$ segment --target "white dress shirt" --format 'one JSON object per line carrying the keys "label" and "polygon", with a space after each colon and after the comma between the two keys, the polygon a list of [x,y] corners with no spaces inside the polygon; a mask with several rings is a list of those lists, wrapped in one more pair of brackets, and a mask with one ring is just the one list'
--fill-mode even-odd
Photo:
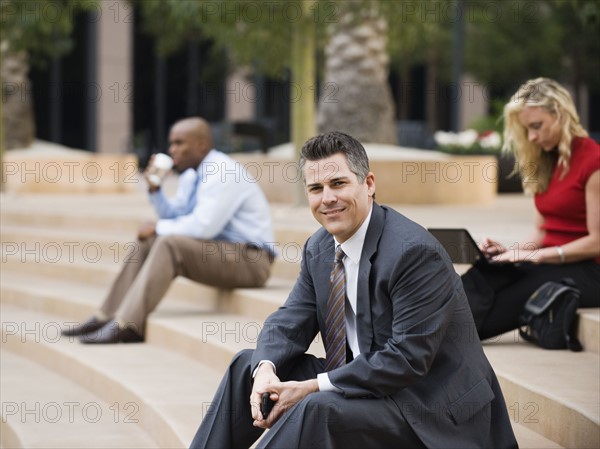
{"label": "white dress shirt", "polygon": [[[346,280],[346,305],[345,309],[346,325],[346,336],[348,344],[354,358],[360,354],[356,322],[358,277],[360,260],[368,226],[370,222],[372,207],[368,215],[357,231],[347,240],[341,244],[342,249],[346,255],[343,260]],[[320,391],[334,391],[341,392],[341,390],[334,386],[330,381],[327,373],[320,373],[317,377]],[[336,250],[339,244],[334,237],[334,242]],[[367,300],[366,297],[361,300]]]}
{"label": "white dress shirt", "polygon": [[[343,262],[345,271],[346,283],[346,305],[345,309],[346,325],[346,337],[354,358],[360,354],[356,322],[358,277],[360,260],[366,234],[370,221],[372,210],[372,206],[366,218],[354,235],[347,240],[341,245],[345,255]],[[321,373],[317,375],[317,379],[320,391],[330,391],[341,392],[341,390],[334,386],[330,381],[327,373]],[[268,363],[276,370],[274,363],[269,360],[261,360],[251,375],[253,379],[255,377],[259,367],[264,363]],[[334,248],[340,245],[334,237]]]}
{"label": "white dress shirt", "polygon": [[197,170],[191,168],[184,171],[180,176],[177,192],[173,198],[166,198],[160,189],[156,192],[150,194],[150,200],[160,218],[156,225],[156,234],[161,235],[183,235],[199,239],[222,240],[244,243],[251,243],[275,253],[271,216],[267,200],[257,183],[245,170],[241,164],[223,153],[213,149],[203,159]]}

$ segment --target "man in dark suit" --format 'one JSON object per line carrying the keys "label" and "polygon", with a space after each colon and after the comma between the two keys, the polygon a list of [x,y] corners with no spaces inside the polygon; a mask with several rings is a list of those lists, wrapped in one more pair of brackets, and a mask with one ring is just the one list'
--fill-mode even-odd
{"label": "man in dark suit", "polygon": [[[504,448],[517,447],[499,384],[480,344],[461,282],[449,259],[429,233],[399,213],[374,203],[375,177],[369,170],[367,154],[360,143],[346,134],[332,132],[312,138],[303,145],[300,163],[312,212],[323,227],[306,241],[300,274],[285,304],[267,318],[255,351],[243,351],[234,358],[193,441],[192,448],[248,448],[266,428],[270,428],[257,447],[290,448],[374,447],[415,448]],[[326,350],[326,360],[306,354],[307,348],[320,331]],[[263,393],[269,393],[275,405],[267,417],[263,417],[259,407]]]}

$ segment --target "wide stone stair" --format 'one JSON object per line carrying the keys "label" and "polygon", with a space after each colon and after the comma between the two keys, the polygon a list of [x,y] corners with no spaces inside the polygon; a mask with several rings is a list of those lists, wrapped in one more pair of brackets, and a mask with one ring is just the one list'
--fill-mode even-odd
{"label": "wide stone stair", "polygon": [[[188,448],[200,421],[207,412],[224,369],[238,349],[253,348],[265,317],[283,303],[298,272],[300,252],[304,241],[317,227],[307,208],[273,203],[272,208],[279,257],[267,286],[261,289],[216,290],[178,277],[155,312],[149,318],[145,344],[87,346],[60,335],[60,329],[86,319],[101,302],[122,263],[135,256],[135,232],[139,224],[155,217],[142,192],[88,196],[66,195],[5,195],[1,196],[1,234],[0,311],[1,315],[0,380],[1,405],[0,440],[1,448],[57,448],[74,447],[107,448]],[[579,333],[585,352],[545,351],[521,341],[512,332],[483,346],[501,381],[508,408],[521,448],[600,448],[599,309],[580,311]],[[425,226],[468,227],[478,239],[489,234],[510,241],[528,232],[531,202],[518,196],[502,196],[491,206],[396,206],[398,210]],[[317,340],[311,349],[317,354],[323,354],[322,344]]]}

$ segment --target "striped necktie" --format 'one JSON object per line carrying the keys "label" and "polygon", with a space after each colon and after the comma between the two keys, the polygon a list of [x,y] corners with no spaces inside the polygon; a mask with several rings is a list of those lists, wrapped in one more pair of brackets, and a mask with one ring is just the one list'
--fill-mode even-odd
{"label": "striped necktie", "polygon": [[325,372],[329,371],[346,364],[346,330],[345,309],[346,287],[344,266],[342,261],[346,254],[338,244],[335,255],[335,259],[333,268],[330,278],[330,293],[327,304],[326,327],[326,338],[325,343],[326,353]]}

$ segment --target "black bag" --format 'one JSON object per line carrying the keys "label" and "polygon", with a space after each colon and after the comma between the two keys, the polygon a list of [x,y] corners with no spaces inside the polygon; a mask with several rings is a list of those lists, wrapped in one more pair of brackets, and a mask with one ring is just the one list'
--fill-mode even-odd
{"label": "black bag", "polygon": [[519,331],[520,336],[526,340],[547,349],[562,349],[567,348],[578,353],[583,349],[575,334],[576,327],[577,311],[580,295],[580,291],[576,288],[573,280],[567,277],[558,282],[546,282],[533,293],[526,303],[519,319],[520,326]]}

